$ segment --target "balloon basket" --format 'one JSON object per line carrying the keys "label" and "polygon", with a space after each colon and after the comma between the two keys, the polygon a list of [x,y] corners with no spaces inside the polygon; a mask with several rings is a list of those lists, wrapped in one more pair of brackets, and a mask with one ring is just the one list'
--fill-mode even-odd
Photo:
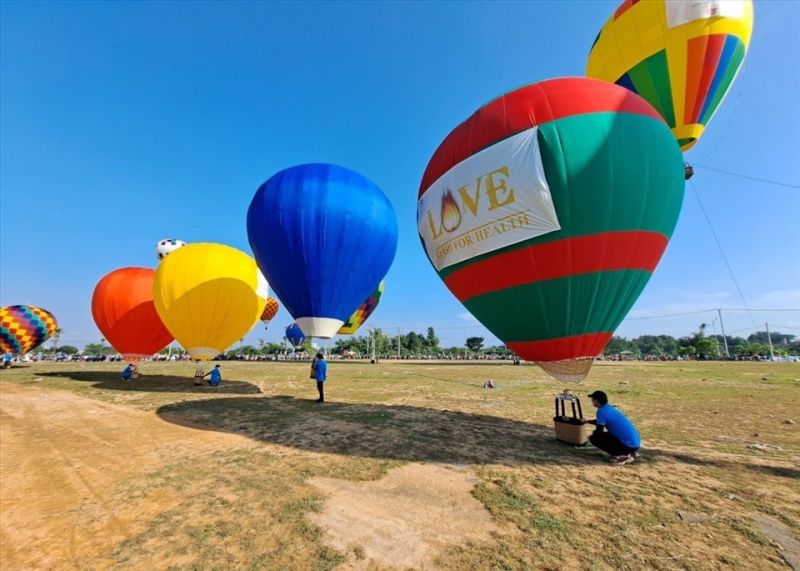
{"label": "balloon basket", "polygon": [[[582,446],[586,445],[589,439],[591,425],[584,419],[581,405],[579,397],[570,393],[566,388],[563,392],[555,396],[555,415],[553,419],[554,425],[555,437],[557,441],[573,445]],[[571,406],[571,417],[567,413],[566,404],[568,401]]]}

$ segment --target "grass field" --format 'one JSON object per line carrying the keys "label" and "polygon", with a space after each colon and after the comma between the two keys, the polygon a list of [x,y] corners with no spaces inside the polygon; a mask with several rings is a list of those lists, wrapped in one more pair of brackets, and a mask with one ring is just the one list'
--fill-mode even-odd
{"label": "grass field", "polygon": [[[192,386],[193,364],[143,364],[141,379],[128,383],[119,380],[120,364],[39,364],[0,372],[1,408],[0,456],[2,569],[52,568],[299,569],[712,569],[723,568],[786,569],[796,556],[800,527],[800,365],[784,363],[598,363],[580,390],[601,389],[634,420],[643,436],[644,457],[632,465],[611,468],[598,450],[555,443],[552,429],[553,393],[562,388],[533,365],[408,362],[372,364],[332,362],[324,405],[319,405],[306,363],[224,363],[221,388]],[[498,385],[493,391],[480,388],[490,378]]]}

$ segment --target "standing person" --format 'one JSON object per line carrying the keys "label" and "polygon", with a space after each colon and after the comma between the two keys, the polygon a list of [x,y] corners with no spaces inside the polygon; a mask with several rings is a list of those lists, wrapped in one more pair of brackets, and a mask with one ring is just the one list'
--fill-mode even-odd
{"label": "standing person", "polygon": [[135,370],[135,366],[134,365],[129,363],[126,368],[122,371],[122,379],[125,380],[130,380]]}
{"label": "standing person", "polygon": [[324,403],[324,382],[326,381],[327,373],[327,364],[322,353],[317,353],[314,366],[315,376],[319,397],[316,402],[320,403]]}
{"label": "standing person", "polygon": [[209,376],[208,384],[211,386],[215,387],[220,385],[222,379],[221,375],[220,366],[218,363],[211,371],[203,376]]}
{"label": "standing person", "polygon": [[588,421],[597,427],[589,439],[593,445],[611,455],[611,464],[620,465],[632,462],[639,455],[638,451],[640,447],[640,437],[634,425],[624,414],[608,403],[608,398],[605,392],[597,390],[588,395],[592,400],[593,407],[597,408],[596,419]]}

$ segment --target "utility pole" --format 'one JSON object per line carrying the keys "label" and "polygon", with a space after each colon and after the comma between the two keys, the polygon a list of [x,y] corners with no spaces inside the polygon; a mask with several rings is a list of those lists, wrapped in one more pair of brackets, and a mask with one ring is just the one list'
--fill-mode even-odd
{"label": "utility pole", "polygon": [[769,330],[768,323],[765,323],[766,330],[769,346],[770,352],[770,356],[771,360],[774,359],[774,355],[773,346],[771,339],[770,331]]}
{"label": "utility pole", "polygon": [[371,362],[376,363],[377,363],[376,354],[376,344],[375,333],[374,329],[370,329],[371,351]]}
{"label": "utility pole", "polygon": [[720,349],[718,341],[717,333],[715,324],[717,320],[717,318],[715,318],[712,322],[712,327],[714,331],[714,337],[715,343],[716,355],[719,359],[720,355]]}
{"label": "utility pole", "polygon": [[723,339],[724,343],[725,353],[727,358],[730,358],[730,355],[728,345],[721,313],[721,309],[717,309],[720,322]]}
{"label": "utility pole", "polygon": [[397,331],[397,357],[399,361],[401,354],[401,344],[400,329],[398,326]]}

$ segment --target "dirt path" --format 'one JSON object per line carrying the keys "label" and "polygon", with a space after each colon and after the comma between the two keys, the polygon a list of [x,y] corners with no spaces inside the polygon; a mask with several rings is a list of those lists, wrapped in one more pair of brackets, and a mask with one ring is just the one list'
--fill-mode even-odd
{"label": "dirt path", "polygon": [[113,562],[103,558],[116,543],[136,532],[137,526],[160,513],[176,501],[167,494],[156,494],[126,509],[110,508],[112,491],[125,481],[180,458],[225,448],[249,446],[249,440],[239,436],[195,430],[164,422],[151,413],[87,399],[67,392],[48,392],[3,382],[0,386],[0,539],[2,545],[0,567],[7,570],[21,568],[108,567]]}
{"label": "dirt path", "polygon": [[490,541],[493,533],[500,531],[483,505],[471,495],[478,481],[472,469],[422,464],[411,464],[392,470],[385,478],[372,482],[351,482],[327,478],[314,478],[310,482],[328,496],[324,510],[311,518],[325,530],[327,542],[333,547],[344,553],[360,549],[365,569],[373,562],[399,569],[425,569],[431,566],[431,555],[443,546],[462,544],[467,541]]}

